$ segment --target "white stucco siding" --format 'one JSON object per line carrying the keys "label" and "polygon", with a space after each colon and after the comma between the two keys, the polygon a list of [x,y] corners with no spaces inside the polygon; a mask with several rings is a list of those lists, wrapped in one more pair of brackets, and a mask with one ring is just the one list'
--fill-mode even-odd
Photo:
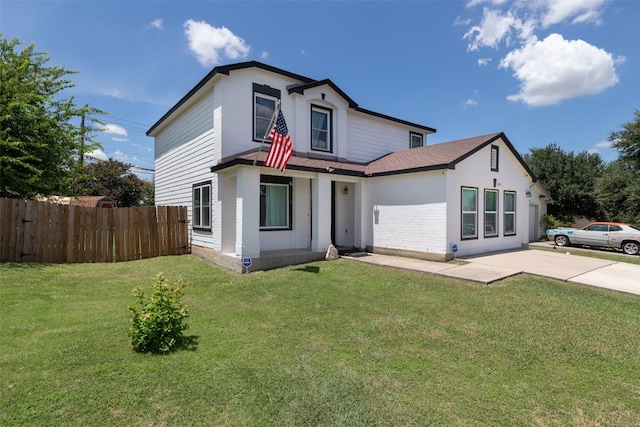
{"label": "white stucco siding", "polygon": [[[519,249],[529,241],[529,199],[526,195],[526,191],[532,182],[526,171],[504,143],[500,140],[492,144],[499,146],[499,167],[497,172],[491,171],[491,144],[485,147],[470,157],[457,164],[455,170],[447,171],[447,187],[450,201],[447,217],[448,246],[455,243],[458,248],[457,256],[471,255],[486,252],[510,249]],[[477,214],[477,239],[462,239],[461,232],[461,195],[462,187],[469,187],[478,189]],[[484,229],[485,189],[498,190],[498,237],[484,237]],[[516,235],[504,235],[504,197],[505,191],[511,191],[516,193]]]}
{"label": "white stucco siding", "polygon": [[[363,114],[358,112],[350,111],[347,117],[347,136],[348,140],[347,157],[348,161],[361,162],[368,162],[374,160],[392,152],[404,150],[410,148],[410,128],[390,121]],[[418,129],[417,133],[422,133]]]}
{"label": "white stucco siding", "polygon": [[[289,249],[302,249],[310,247],[311,214],[310,213],[311,206],[310,193],[310,184],[308,179],[300,178],[294,178],[292,192],[293,200],[292,225],[291,230],[260,231],[260,250],[263,251]],[[256,199],[256,207],[258,201]]]}
{"label": "white stucco siding", "polygon": [[[300,83],[296,80],[262,70],[252,68],[232,71],[230,76],[223,76],[216,86],[217,94],[224,105],[222,131],[222,138],[224,142],[222,149],[222,157],[228,157],[235,154],[259,148],[260,142],[254,141],[253,134],[254,130],[253,95],[253,84],[264,85],[280,91],[282,102],[282,110],[291,133],[296,122],[293,98],[288,95],[287,86]],[[292,139],[294,150],[298,150],[296,141]],[[269,145],[265,143],[264,149],[269,150]]]}
{"label": "white stucco siding", "polygon": [[446,252],[447,235],[446,218],[447,205],[446,194],[446,177],[440,172],[427,172],[370,179],[366,186],[368,194],[365,199],[369,205],[363,212],[363,220],[371,226],[366,232],[366,244],[376,247],[442,254]]}
{"label": "white stucco siding", "polygon": [[[347,115],[348,103],[328,86],[322,86],[306,90],[303,95],[293,93],[286,100],[291,103],[294,110],[290,116],[285,115],[289,129],[294,150],[298,155],[310,153],[314,155],[328,156],[346,159],[348,142],[347,135]],[[311,150],[311,112],[312,106],[318,106],[329,110],[331,115],[331,151]]]}

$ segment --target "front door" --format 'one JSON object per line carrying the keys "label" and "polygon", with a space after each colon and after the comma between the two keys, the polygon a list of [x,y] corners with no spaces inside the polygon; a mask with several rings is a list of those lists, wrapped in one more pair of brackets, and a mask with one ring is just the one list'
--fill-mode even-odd
{"label": "front door", "polygon": [[355,185],[351,183],[337,182],[332,182],[332,241],[336,246],[345,247],[354,247],[354,232],[355,202]]}

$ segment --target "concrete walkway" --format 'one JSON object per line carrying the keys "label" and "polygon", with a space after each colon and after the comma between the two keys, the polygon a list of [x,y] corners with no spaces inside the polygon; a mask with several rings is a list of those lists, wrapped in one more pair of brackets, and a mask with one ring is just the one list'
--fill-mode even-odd
{"label": "concrete walkway", "polygon": [[466,262],[463,266],[453,263],[433,262],[400,257],[365,253],[352,254],[349,258],[362,262],[459,278],[487,284],[521,273],[525,273],[614,290],[621,292],[640,295],[640,265],[626,263],[567,254],[563,251],[552,252],[530,249],[459,259]]}

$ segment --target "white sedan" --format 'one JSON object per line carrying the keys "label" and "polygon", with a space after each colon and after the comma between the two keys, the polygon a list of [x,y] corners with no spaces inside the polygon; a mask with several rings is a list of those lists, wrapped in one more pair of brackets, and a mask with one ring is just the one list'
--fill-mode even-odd
{"label": "white sedan", "polygon": [[564,228],[550,229],[546,230],[546,234],[549,239],[554,241],[556,246],[583,245],[597,247],[606,247],[621,250],[625,253],[631,255],[635,255],[640,253],[640,229],[628,224],[609,222],[594,222],[581,229],[573,228]]}

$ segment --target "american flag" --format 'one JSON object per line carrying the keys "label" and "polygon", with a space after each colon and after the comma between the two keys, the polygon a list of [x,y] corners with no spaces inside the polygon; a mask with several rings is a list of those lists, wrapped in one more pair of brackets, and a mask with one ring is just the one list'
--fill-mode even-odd
{"label": "american flag", "polygon": [[282,111],[280,110],[275,124],[268,137],[272,142],[271,146],[264,164],[266,166],[275,168],[284,172],[287,164],[293,152],[289,132]]}

